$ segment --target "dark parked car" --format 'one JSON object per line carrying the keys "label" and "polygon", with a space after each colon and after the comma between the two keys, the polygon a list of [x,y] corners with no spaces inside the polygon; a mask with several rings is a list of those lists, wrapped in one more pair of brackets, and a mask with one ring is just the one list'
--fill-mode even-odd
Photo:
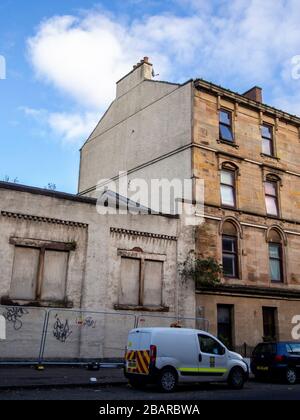
{"label": "dark parked car", "polygon": [[252,372],[258,380],[266,378],[271,379],[278,379],[286,381],[290,384],[294,384],[300,377],[300,342],[272,342],[268,343],[261,343],[256,346],[252,354],[251,367]]}

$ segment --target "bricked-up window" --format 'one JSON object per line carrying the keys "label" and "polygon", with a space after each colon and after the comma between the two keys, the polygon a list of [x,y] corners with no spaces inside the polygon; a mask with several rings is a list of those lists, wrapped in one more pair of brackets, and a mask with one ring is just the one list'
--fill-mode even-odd
{"label": "bricked-up window", "polygon": [[269,125],[265,124],[264,123],[261,127],[262,143],[262,153],[266,155],[273,156],[274,156],[274,148],[273,131],[273,127]]}
{"label": "bricked-up window", "polygon": [[274,181],[267,180],[265,183],[265,199],[267,214],[270,215],[275,216],[279,216],[278,195],[278,182]]}
{"label": "bricked-up window", "polygon": [[121,274],[119,290],[119,306],[152,307],[162,307],[162,290],[164,255],[159,259],[154,259],[156,255],[146,254],[141,252],[121,251]]}
{"label": "bricked-up window", "polygon": [[282,239],[278,232],[273,228],[268,235],[269,258],[270,278],[272,282],[283,282],[283,256]]}
{"label": "bricked-up window", "polygon": [[263,314],[263,337],[265,341],[267,341],[276,340],[277,336],[276,320],[277,318],[277,308],[271,307],[264,307],[262,308]]}
{"label": "bricked-up window", "polygon": [[223,206],[230,207],[236,207],[236,191],[235,184],[236,182],[235,177],[235,170],[223,169],[221,171],[221,202]]}
{"label": "bricked-up window", "polygon": [[222,242],[222,257],[223,273],[225,277],[236,278],[240,277],[239,276],[238,251],[238,242],[237,231],[234,225],[230,222],[226,222],[223,227]]}
{"label": "bricked-up window", "polygon": [[222,109],[219,112],[219,132],[220,140],[226,141],[229,142],[234,142],[233,130],[232,123],[232,113],[229,111]]}

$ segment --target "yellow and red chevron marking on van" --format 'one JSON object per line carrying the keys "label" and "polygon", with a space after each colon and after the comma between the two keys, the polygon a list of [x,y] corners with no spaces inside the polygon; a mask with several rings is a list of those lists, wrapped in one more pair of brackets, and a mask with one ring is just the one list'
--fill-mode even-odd
{"label": "yellow and red chevron marking on van", "polygon": [[130,373],[149,374],[150,352],[147,350],[140,350],[136,351],[128,351],[126,354],[125,358],[127,362],[127,371]]}
{"label": "yellow and red chevron marking on van", "polygon": [[134,359],[135,353],[135,351],[127,351],[125,357],[126,360],[130,360]]}

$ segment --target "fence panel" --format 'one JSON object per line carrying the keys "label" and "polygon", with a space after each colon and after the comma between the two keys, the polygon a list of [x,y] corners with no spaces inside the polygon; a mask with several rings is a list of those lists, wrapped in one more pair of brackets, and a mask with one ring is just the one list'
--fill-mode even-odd
{"label": "fence panel", "polygon": [[128,334],[129,330],[135,327],[136,316],[130,314],[126,314],[72,310],[57,309],[49,311],[43,349],[43,361],[76,361],[123,358]]}
{"label": "fence panel", "polygon": [[1,340],[0,349],[0,361],[39,361],[41,344],[42,340],[45,323],[47,316],[47,311],[42,308],[36,308],[16,306],[0,306],[0,314],[5,318],[6,334],[6,340]]}
{"label": "fence panel", "polygon": [[140,315],[137,319],[137,327],[165,327],[176,326],[184,328],[190,328],[199,329],[205,331],[209,331],[209,321],[204,318],[191,318],[174,316],[174,317],[169,316],[153,315]]}

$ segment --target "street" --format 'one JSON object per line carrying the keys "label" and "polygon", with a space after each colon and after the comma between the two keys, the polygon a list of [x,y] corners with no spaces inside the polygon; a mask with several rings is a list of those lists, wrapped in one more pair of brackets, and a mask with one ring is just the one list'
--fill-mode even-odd
{"label": "street", "polygon": [[0,400],[99,400],[146,400],[195,400],[279,400],[300,400],[300,384],[292,386],[286,384],[272,383],[262,383],[251,381],[245,384],[244,390],[235,391],[228,388],[226,384],[205,384],[189,386],[180,386],[176,392],[171,394],[163,394],[157,391],[156,387],[150,386],[143,390],[134,390],[128,385],[101,386],[89,387],[84,387],[37,389],[4,390],[0,391]]}

